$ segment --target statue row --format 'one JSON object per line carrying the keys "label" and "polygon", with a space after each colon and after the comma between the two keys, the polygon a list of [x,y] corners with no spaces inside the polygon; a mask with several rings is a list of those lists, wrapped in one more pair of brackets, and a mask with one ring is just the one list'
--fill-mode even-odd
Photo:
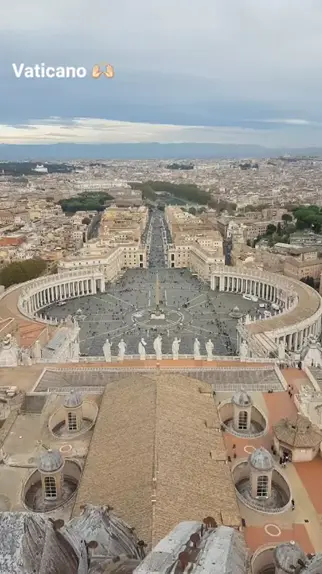
{"label": "statue row", "polygon": [[[153,346],[157,360],[162,360],[162,336],[158,335],[153,342]],[[179,359],[179,354],[181,339],[175,337],[172,343],[172,355],[173,359]],[[111,362],[111,351],[112,343],[107,339],[103,347],[103,351],[106,362]],[[142,361],[146,358],[146,347],[147,343],[142,337],[138,345],[138,353]],[[126,353],[126,348],[127,346],[125,342],[122,338],[118,344],[118,358],[121,362],[124,358]],[[214,346],[213,342],[209,339],[206,344],[207,360],[212,360]],[[201,359],[200,348],[200,341],[195,337],[194,346],[194,357],[196,360]]]}

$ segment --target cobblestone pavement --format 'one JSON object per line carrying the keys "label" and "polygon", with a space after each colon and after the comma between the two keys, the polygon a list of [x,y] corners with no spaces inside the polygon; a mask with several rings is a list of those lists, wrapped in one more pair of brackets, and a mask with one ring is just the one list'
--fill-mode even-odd
{"label": "cobblestone pavement", "polygon": [[49,317],[65,318],[69,315],[75,315],[79,309],[81,353],[88,356],[103,356],[102,348],[107,336],[112,342],[112,355],[118,355],[117,345],[122,336],[127,344],[126,354],[137,354],[139,340],[143,336],[147,342],[146,353],[153,354],[153,341],[158,333],[162,334],[163,342],[162,353],[171,353],[171,346],[175,335],[181,339],[180,354],[193,353],[193,343],[196,336],[200,341],[202,354],[206,354],[205,347],[206,342],[210,337],[214,344],[213,355],[234,355],[236,351],[236,328],[237,320],[229,317],[229,313],[236,304],[243,313],[254,313],[258,304],[244,300],[241,295],[214,292],[207,286],[203,284],[187,270],[171,269],[158,269],[162,306],[169,315],[167,321],[160,321],[159,326],[152,328],[148,320],[155,304],[155,286],[157,269],[129,269],[117,283],[109,285],[106,292],[67,301],[65,306],[60,307],[55,304],[47,308],[45,312]]}

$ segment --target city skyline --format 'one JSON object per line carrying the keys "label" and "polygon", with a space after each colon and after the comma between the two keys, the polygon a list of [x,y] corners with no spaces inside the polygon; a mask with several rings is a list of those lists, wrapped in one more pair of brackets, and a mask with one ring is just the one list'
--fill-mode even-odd
{"label": "city skyline", "polygon": [[[322,84],[320,72],[320,54],[322,46],[322,9],[318,1],[285,0],[282,5],[275,0],[263,6],[251,0],[225,2],[221,0],[179,1],[174,5],[168,0],[151,4],[144,0],[138,0],[134,5],[124,0],[109,8],[100,0],[78,4],[72,1],[45,10],[40,0],[33,0],[26,7],[21,0],[14,0],[2,13],[0,48],[3,55],[0,71],[0,81],[5,86],[0,95],[1,143],[22,145],[66,143],[97,144],[126,144],[145,143],[248,145],[269,148],[291,148],[322,147],[322,118],[319,105]],[[114,80],[85,78],[81,79],[35,79],[15,78],[11,63],[33,66],[43,62],[49,66],[82,66],[90,68],[96,63],[106,61],[115,67]],[[74,17],[80,12],[83,18]]]}

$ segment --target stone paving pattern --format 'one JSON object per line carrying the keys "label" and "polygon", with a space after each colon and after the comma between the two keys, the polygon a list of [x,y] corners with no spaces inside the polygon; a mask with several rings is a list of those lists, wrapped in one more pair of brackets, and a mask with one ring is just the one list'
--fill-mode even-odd
{"label": "stone paving pattern", "polygon": [[[81,352],[89,356],[102,356],[104,343],[107,337],[112,343],[112,355],[118,355],[118,343],[122,336],[127,344],[127,354],[138,354],[138,345],[140,338],[144,337],[147,342],[146,354],[154,354],[153,341],[159,332],[163,335],[162,353],[166,354],[171,353],[172,342],[175,336],[181,338],[180,354],[192,354],[195,336],[199,338],[201,345],[201,352],[206,355],[205,344],[210,337],[214,344],[213,355],[223,355],[236,354],[236,330],[237,320],[229,317],[229,312],[237,305],[244,314],[249,313],[254,315],[259,304],[242,299],[241,295],[210,291],[209,287],[203,284],[187,270],[171,269],[129,269],[120,280],[107,286],[106,292],[70,300],[62,307],[54,304],[44,310],[47,316],[62,319],[81,310],[79,323],[81,328],[80,336]],[[168,323],[153,330],[146,328],[134,315],[139,312],[152,312],[155,305],[155,288],[157,271],[159,276],[161,297],[165,311],[179,309],[183,316],[182,327]]]}

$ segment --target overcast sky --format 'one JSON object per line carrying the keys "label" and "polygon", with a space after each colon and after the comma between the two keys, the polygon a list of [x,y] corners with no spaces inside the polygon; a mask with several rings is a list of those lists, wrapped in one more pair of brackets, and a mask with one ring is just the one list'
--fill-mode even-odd
{"label": "overcast sky", "polygon": [[[322,146],[322,0],[56,0],[52,2],[41,0],[11,0],[1,4],[0,40],[0,143],[50,143],[58,141],[107,142],[186,142],[247,143],[274,146]],[[11,63],[33,66],[43,62],[49,66],[84,66],[90,69],[95,63],[108,62],[115,67],[114,79],[15,79]]]}

